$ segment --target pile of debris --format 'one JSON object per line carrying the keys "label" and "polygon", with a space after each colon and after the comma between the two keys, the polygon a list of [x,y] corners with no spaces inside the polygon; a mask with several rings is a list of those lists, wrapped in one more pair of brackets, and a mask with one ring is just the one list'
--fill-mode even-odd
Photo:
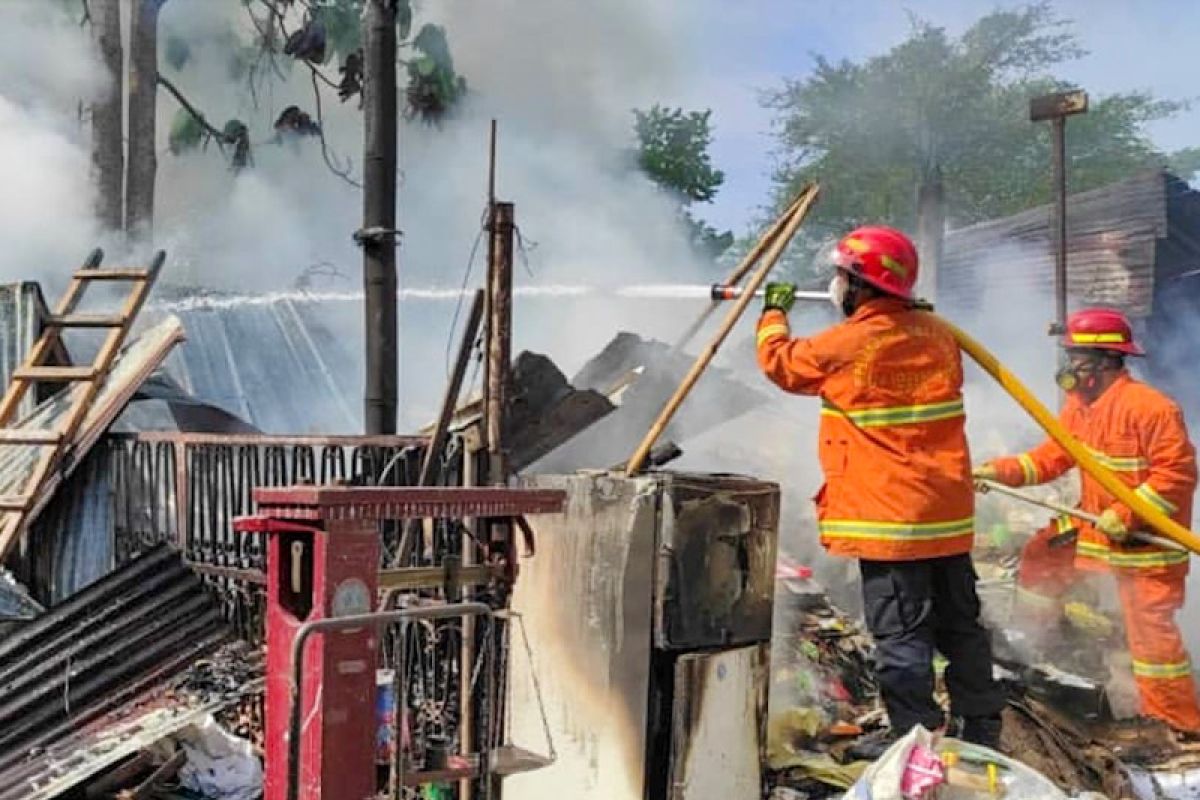
{"label": "pile of debris", "polygon": [[[124,789],[140,788],[139,797],[154,797],[155,787],[178,780],[198,782],[187,777],[206,758],[235,758],[239,774],[261,770],[251,742],[234,743],[213,719],[213,715],[261,704],[263,662],[257,651],[231,639],[214,598],[171,548],[162,544],[12,632],[0,642],[0,800],[50,800],[77,786],[88,785],[88,797],[104,797]],[[254,716],[249,713],[240,733],[252,733]]]}
{"label": "pile of debris", "polygon": [[[777,575],[776,628],[772,658],[772,684],[767,751],[770,784],[777,800],[816,800],[841,796],[864,775],[868,763],[848,761],[847,752],[857,737],[887,724],[871,669],[872,644],[859,623],[832,604],[809,570],[783,559]],[[1165,727],[1152,721],[1115,718],[1105,682],[1059,669],[1047,663],[1027,664],[1003,659],[998,670],[1009,698],[1004,714],[1003,753],[1073,797],[1090,791],[1114,799],[1191,797],[1167,786],[1172,780],[1184,785],[1200,771],[1200,746],[1179,744]],[[998,603],[999,587],[1015,587],[1008,547],[985,542],[980,573],[992,576],[982,581]],[[945,705],[948,701],[942,681],[942,663],[938,663],[938,699]]]}

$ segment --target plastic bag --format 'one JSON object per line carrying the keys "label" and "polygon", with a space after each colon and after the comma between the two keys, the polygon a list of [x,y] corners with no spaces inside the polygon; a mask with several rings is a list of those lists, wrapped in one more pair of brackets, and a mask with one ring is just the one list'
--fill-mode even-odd
{"label": "plastic bag", "polygon": [[201,724],[190,726],[175,737],[181,748],[187,753],[187,760],[178,773],[182,786],[214,800],[257,800],[263,793],[263,773],[262,766],[250,743],[225,731],[210,715]]}

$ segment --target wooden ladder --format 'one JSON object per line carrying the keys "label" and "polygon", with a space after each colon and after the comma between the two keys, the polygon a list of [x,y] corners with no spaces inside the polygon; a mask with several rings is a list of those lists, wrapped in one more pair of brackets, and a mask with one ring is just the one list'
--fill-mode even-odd
{"label": "wooden ladder", "polygon": [[[0,560],[6,556],[33,511],[43,484],[68,453],[129,333],[131,327],[154,284],[165,258],[165,252],[157,252],[148,268],[100,269],[103,251],[96,249],[73,275],[66,291],[52,314],[45,320],[42,332],[21,366],[14,371],[0,403],[0,447],[33,447],[39,450],[34,465],[18,494],[0,496]],[[72,393],[69,404],[49,428],[12,428],[21,401],[33,385],[42,384],[71,384],[64,390]],[[106,330],[107,334],[93,362],[85,366],[50,366],[45,363],[55,350],[63,331],[81,329]],[[75,313],[88,287],[95,282],[127,284],[128,290],[118,310],[113,313]]]}

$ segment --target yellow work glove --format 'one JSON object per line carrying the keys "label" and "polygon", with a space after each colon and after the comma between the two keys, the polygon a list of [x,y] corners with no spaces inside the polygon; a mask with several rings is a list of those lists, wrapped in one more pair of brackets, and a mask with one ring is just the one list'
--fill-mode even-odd
{"label": "yellow work glove", "polygon": [[1130,532],[1121,517],[1116,510],[1110,507],[1103,512],[1096,524],[1097,529],[1108,537],[1111,541],[1121,542],[1128,538]]}
{"label": "yellow work glove", "polygon": [[985,480],[997,481],[999,477],[998,470],[989,462],[974,467],[972,471],[972,476],[976,481]]}

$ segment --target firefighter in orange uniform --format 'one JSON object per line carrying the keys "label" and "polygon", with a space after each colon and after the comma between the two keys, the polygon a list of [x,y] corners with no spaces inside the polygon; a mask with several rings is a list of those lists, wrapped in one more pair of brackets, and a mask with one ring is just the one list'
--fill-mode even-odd
{"label": "firefighter in orange uniform", "polygon": [[859,559],[866,621],[876,643],[876,670],[891,728],[877,737],[861,740],[854,755],[872,758],[918,723],[933,731],[946,725],[944,714],[933,698],[935,649],[950,661],[945,676],[960,737],[994,748],[998,743],[1003,695],[993,679],[989,636],[978,620],[980,609],[972,560],[974,497],[963,407],[961,354],[952,334],[932,315],[914,307],[913,291],[919,266],[915,247],[901,232],[885,227],[863,227],[846,236],[837,246],[837,272],[830,291],[847,320],[809,338],[791,338],[787,315],[794,301],[794,285],[769,284],[757,333],[757,361],[768,378],[789,393],[820,396],[822,401],[818,455],[826,479],[816,498],[821,542],[831,554]]}
{"label": "firefighter in orange uniform", "polygon": [[[1072,519],[1079,536],[1076,548],[1049,546],[1060,528],[1053,525],[1038,532],[1023,550],[1018,582],[1020,609],[1033,616],[1058,616],[1061,598],[1076,576],[1075,570],[1110,571],[1116,577],[1143,715],[1159,719],[1190,738],[1200,733],[1200,715],[1189,658],[1174,617],[1184,601],[1188,553],[1130,540],[1129,531],[1147,529],[1128,507],[1116,500],[1084,472],[1079,509],[1101,518],[1096,526]],[[1112,309],[1093,308],[1070,315],[1064,340],[1070,364],[1059,379],[1070,391],[1060,417],[1065,427],[1139,496],[1185,527],[1190,527],[1197,474],[1194,451],[1179,407],[1162,393],[1132,378],[1124,366],[1125,356],[1142,356],[1125,315]],[[975,470],[975,475],[1015,487],[1052,481],[1074,466],[1073,458],[1050,439],[1025,454],[991,461]]]}

